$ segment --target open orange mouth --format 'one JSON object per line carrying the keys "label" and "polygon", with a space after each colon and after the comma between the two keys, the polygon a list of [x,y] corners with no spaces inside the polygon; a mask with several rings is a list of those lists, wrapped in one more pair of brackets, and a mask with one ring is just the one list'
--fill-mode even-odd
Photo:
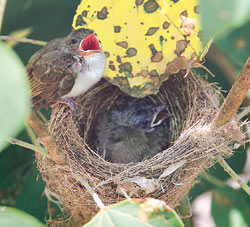
{"label": "open orange mouth", "polygon": [[100,45],[95,35],[93,34],[91,34],[91,35],[81,41],[80,46],[81,47],[79,47],[82,52],[87,55],[91,54],[95,52],[98,52],[100,49]]}

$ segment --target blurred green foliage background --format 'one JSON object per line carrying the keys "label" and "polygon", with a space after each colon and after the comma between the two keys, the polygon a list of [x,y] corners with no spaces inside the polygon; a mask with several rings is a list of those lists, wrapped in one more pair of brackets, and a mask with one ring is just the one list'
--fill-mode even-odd
{"label": "blurred green foliage background", "polygon": [[[11,145],[0,153],[0,205],[6,205],[18,208],[29,213],[44,222],[45,217],[49,218],[47,212],[48,202],[43,192],[45,186],[38,173],[37,174],[34,152],[17,146]],[[71,30],[71,23],[77,7],[80,1],[76,0],[9,0],[6,7],[1,34],[7,35],[16,30],[27,28],[31,28],[33,32],[27,37],[37,40],[48,41],[55,38],[66,36]],[[222,90],[229,91],[233,81],[239,73],[250,53],[250,22],[220,36],[214,43],[207,56],[207,62],[204,64],[217,76],[214,78],[208,77],[209,82],[217,82]],[[238,148],[231,158],[227,160],[228,164],[239,174],[243,173],[246,160],[246,151],[248,146]],[[199,183],[195,185],[189,194],[191,202],[201,194],[209,190],[223,190],[203,178],[199,178]],[[26,66],[28,59],[41,47],[31,44],[19,43],[14,48]],[[223,181],[229,178],[228,174],[217,164],[208,171],[208,173]],[[19,139],[27,142],[31,142],[25,130],[18,135]],[[226,194],[234,200],[237,200],[238,196],[234,191],[231,195],[228,190]],[[192,225],[189,218],[186,223],[190,226]],[[203,70],[198,70],[199,73],[206,74]],[[244,209],[249,210],[249,202]],[[250,105],[247,99],[244,105]],[[56,215],[58,209],[54,205]],[[214,210],[219,208],[213,205]]]}

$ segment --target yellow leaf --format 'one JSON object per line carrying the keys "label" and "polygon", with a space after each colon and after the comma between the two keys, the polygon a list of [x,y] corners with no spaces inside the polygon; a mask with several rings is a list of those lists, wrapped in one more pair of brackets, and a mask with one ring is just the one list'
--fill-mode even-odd
{"label": "yellow leaf", "polygon": [[189,61],[199,61],[201,56],[203,56],[203,50],[199,36],[200,24],[198,13],[199,9],[198,0],[118,0],[82,0],[78,7],[76,14],[73,21],[73,28],[77,29],[82,27],[92,29],[97,33],[107,57],[107,65],[104,77],[108,79],[111,83],[118,85],[122,90],[133,96],[140,97],[157,92],[163,81],[167,79],[169,74],[167,65],[177,58],[181,57],[185,59],[184,66]]}

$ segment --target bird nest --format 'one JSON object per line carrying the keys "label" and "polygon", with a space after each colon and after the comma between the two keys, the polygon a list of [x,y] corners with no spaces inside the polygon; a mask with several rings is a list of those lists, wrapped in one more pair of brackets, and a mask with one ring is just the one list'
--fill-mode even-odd
{"label": "bird nest", "polygon": [[235,141],[241,142],[243,138],[240,123],[234,120],[222,127],[214,128],[212,122],[219,108],[222,97],[218,88],[212,84],[207,83],[199,77],[191,73],[186,78],[182,72],[170,76],[168,80],[163,83],[158,94],[149,97],[153,102],[161,104],[167,103],[172,116],[169,121],[169,134],[166,138],[171,146],[149,159],[136,163],[123,164],[111,163],[103,159],[90,146],[96,138],[93,132],[99,115],[110,109],[114,105],[127,97],[119,88],[103,80],[98,83],[86,93],[75,99],[79,105],[77,117],[66,105],[58,105],[53,111],[49,125],[49,141],[53,141],[56,146],[47,146],[50,158],[37,155],[38,166],[49,191],[63,202],[63,207],[79,223],[84,223],[96,214],[99,210],[89,191],[76,179],[81,178],[91,187],[105,205],[109,205],[123,200],[127,197],[142,198],[151,197],[163,200],[169,205],[173,207],[177,206],[179,202],[189,191],[198,175],[215,163],[218,156],[232,156],[232,146]]}

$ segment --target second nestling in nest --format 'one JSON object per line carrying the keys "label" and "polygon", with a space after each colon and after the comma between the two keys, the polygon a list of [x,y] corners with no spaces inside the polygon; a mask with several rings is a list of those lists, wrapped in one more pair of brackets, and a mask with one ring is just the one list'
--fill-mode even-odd
{"label": "second nestling in nest", "polygon": [[152,157],[156,154],[169,147],[170,145],[167,139],[169,132],[169,120],[172,115],[169,111],[167,105],[162,105],[156,104],[149,98],[138,99],[138,98],[127,97],[122,103],[113,105],[111,109],[97,117],[97,123],[94,129],[96,141],[93,148],[98,152],[101,157],[110,162],[115,163],[129,163],[133,162],[136,163]]}

